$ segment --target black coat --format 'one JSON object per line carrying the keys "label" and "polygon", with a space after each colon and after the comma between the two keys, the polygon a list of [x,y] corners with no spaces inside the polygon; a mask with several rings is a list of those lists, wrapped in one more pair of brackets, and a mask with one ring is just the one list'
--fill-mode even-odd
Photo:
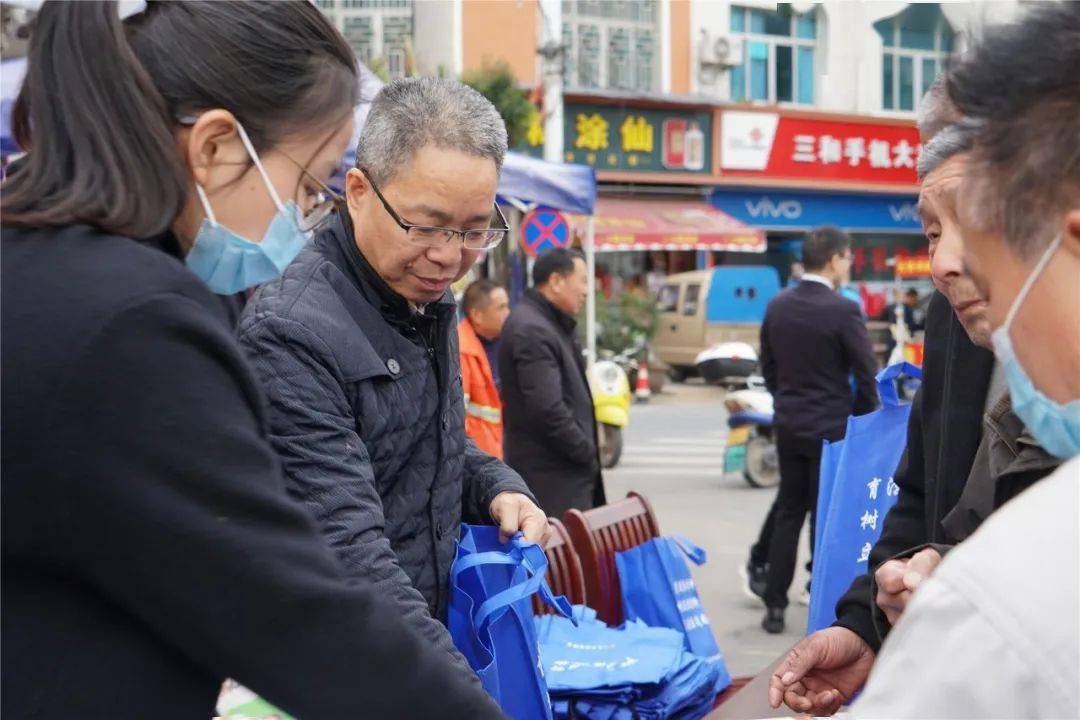
{"label": "black coat", "polygon": [[[775,424],[794,437],[835,441],[844,435],[848,416],[866,414],[877,406],[877,393],[875,381],[876,365],[869,336],[857,305],[821,283],[805,280],[783,291],[770,301],[761,329],[761,364],[767,387],[774,399]],[[854,398],[849,378],[853,373],[856,384]]]}
{"label": "black coat", "polygon": [[350,582],[305,509],[286,494],[277,459],[268,441],[263,397],[218,301],[182,263],[174,240],[158,247],[76,226],[56,229],[3,230],[2,297],[2,631],[2,717],[7,718],[210,718],[223,679],[231,676],[301,718],[498,716],[497,709],[435,650],[408,630],[395,609],[368,586]]}
{"label": "black coat", "polygon": [[549,516],[559,517],[569,508],[586,509],[606,503],[600,469],[593,401],[586,377],[584,358],[574,333],[576,322],[553,305],[536,290],[528,289],[511,313],[503,329],[499,357],[505,430],[504,447],[506,462],[522,475]]}
{"label": "black coat", "polygon": [[994,353],[973,344],[943,294],[935,293],[927,311],[922,384],[914,399],[908,425],[907,445],[894,477],[900,491],[897,502],[885,517],[881,536],[871,552],[868,566],[871,572],[856,579],[837,605],[837,624],[855,631],[876,651],[880,646],[881,640],[873,622],[873,572],[883,562],[903,552],[927,543],[943,544],[949,540],[942,522],[961,497],[979,447],[986,396],[994,364]]}
{"label": "black coat", "polygon": [[489,504],[502,491],[530,493],[521,478],[502,462],[480,451],[464,432],[464,405],[454,301],[450,293],[418,314],[381,279],[358,250],[348,215],[341,213],[300,254],[279,279],[263,286],[248,302],[238,332],[268,399],[272,443],[282,460],[288,490],[310,508],[325,537],[352,575],[375,584],[382,596],[393,600],[407,621],[437,647],[466,662],[456,651],[444,625],[449,601],[449,576],[462,521],[490,524]]}

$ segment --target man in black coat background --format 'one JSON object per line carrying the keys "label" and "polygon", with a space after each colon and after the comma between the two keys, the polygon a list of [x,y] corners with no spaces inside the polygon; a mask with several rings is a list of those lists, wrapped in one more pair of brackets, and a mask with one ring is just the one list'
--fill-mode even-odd
{"label": "man in black coat background", "polygon": [[[775,522],[769,549],[768,572],[764,599],[768,610],[762,624],[767,633],[782,633],[788,591],[794,574],[799,536],[806,513],[811,513],[811,539],[817,500],[818,481],[823,439],[833,443],[844,436],[848,415],[868,413],[876,407],[875,363],[872,346],[858,307],[835,290],[849,280],[851,259],[851,238],[837,228],[823,227],[812,231],[803,245],[804,274],[799,284],[778,294],[769,304],[761,330],[761,363],[768,390],[773,395],[781,481],[775,505]],[[848,378],[855,377],[854,395]]]}
{"label": "man in black coat background", "polygon": [[585,374],[585,360],[575,335],[576,319],[587,298],[587,269],[582,256],[564,249],[554,249],[537,257],[532,273],[534,287],[526,291],[504,326],[499,358],[503,389],[505,434],[504,439],[505,462],[523,476],[547,515],[559,518],[568,508],[586,509],[606,503],[601,476],[593,402]]}

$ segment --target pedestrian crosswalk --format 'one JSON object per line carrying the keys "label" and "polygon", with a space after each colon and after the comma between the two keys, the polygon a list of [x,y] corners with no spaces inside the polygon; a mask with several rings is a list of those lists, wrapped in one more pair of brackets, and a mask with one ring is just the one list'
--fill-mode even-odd
{"label": "pedestrian crosswalk", "polygon": [[721,477],[723,470],[724,444],[724,433],[713,432],[692,437],[656,437],[643,442],[629,443],[625,446],[622,459],[617,468],[619,474],[657,476],[672,474],[688,478]]}

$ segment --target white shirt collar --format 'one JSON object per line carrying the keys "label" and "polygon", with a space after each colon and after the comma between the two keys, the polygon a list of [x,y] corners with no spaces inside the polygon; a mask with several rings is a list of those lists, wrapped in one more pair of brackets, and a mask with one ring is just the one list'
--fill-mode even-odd
{"label": "white shirt collar", "polygon": [[835,290],[833,283],[821,275],[810,273],[804,273],[799,282],[814,282],[822,284],[826,286],[831,290]]}

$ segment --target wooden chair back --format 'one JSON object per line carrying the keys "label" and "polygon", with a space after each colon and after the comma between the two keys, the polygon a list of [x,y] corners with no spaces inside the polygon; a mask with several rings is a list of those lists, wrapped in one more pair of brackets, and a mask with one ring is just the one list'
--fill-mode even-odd
{"label": "wooden chair back", "polygon": [[[577,553],[571,543],[566,527],[557,519],[549,518],[553,530],[552,535],[544,549],[548,560],[547,581],[555,595],[564,595],[571,604],[586,604],[586,594],[581,563]],[[534,614],[539,615],[555,612],[543,602],[538,595],[533,595],[532,602]]]}
{"label": "wooden chair back", "polygon": [[620,625],[623,621],[621,594],[614,554],[644,543],[660,534],[656,518],[646,498],[637,492],[630,492],[623,500],[583,512],[575,509],[568,510],[564,516],[564,523],[579,557],[583,571],[587,604],[596,610],[598,619],[612,626]]}

